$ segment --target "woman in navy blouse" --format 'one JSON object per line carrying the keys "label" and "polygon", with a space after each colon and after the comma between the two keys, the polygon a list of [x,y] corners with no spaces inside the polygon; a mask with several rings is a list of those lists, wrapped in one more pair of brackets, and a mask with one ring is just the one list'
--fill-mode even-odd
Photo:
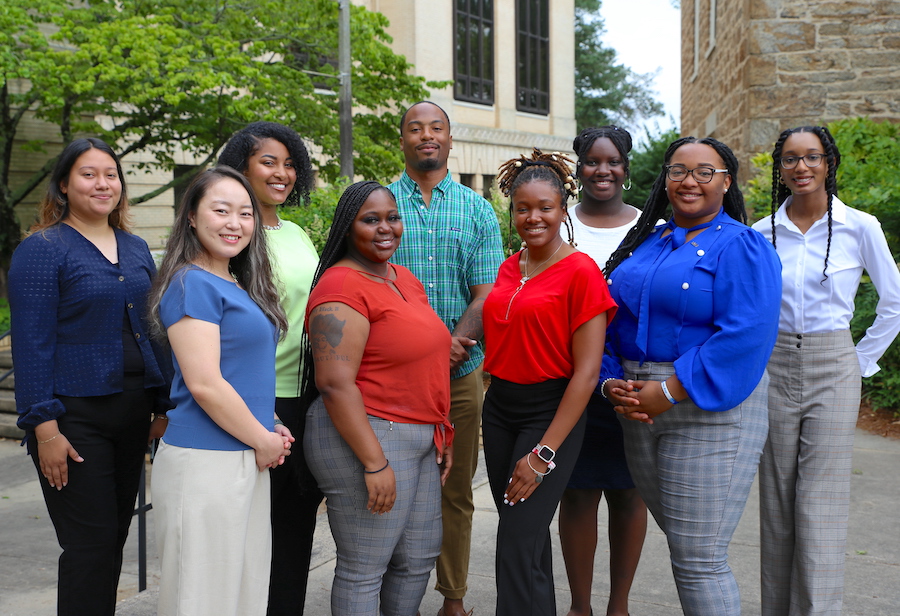
{"label": "woman in navy blouse", "polygon": [[77,139],[61,153],[39,211],[39,221],[15,251],[8,276],[19,427],[25,430],[28,450],[40,475],[43,494],[63,552],[59,559],[58,614],[113,615],[123,548],[131,519],[154,410],[159,413],[153,425],[153,437],[161,435],[165,425],[167,379],[147,334],[143,312],[155,267],[146,242],[128,231],[128,203],[120,162],[108,145],[97,139]]}
{"label": "woman in navy blouse", "polygon": [[[607,374],[616,361],[605,362],[600,391],[612,400],[622,419],[629,469],[648,508],[667,537],[675,579],[684,614],[727,616],[741,613],[739,591],[727,561],[727,549],[746,502],[767,435],[767,363],[775,341],[781,292],[779,257],[761,235],[746,226],[743,198],[736,182],[738,162],[729,148],[715,139],[686,137],[672,143],[665,154],[665,163],[640,218],[605,266],[611,292],[620,309],[608,332],[609,346],[625,373]],[[672,216],[666,225],[653,226],[671,204]]]}

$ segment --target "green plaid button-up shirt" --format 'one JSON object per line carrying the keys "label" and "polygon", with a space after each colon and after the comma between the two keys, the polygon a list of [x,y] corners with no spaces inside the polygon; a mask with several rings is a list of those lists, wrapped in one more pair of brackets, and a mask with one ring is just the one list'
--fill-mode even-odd
{"label": "green plaid button-up shirt", "polygon": [[[400,245],[391,261],[411,270],[424,286],[430,304],[451,332],[471,301],[470,286],[493,283],[503,257],[498,221],[490,203],[472,190],[452,180],[450,172],[433,190],[430,205],[426,207],[419,187],[404,171],[400,179],[388,186],[395,196],[404,224],[404,231]],[[451,377],[458,378],[472,372],[483,361],[483,351],[480,344],[469,349],[470,358]]]}

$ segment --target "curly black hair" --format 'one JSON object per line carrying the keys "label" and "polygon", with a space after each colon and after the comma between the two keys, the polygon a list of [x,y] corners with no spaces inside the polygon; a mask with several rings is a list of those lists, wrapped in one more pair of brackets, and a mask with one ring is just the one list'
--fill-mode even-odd
{"label": "curly black hair", "polygon": [[286,147],[296,170],[297,178],[293,189],[285,201],[285,205],[308,204],[310,193],[314,185],[314,173],[307,149],[302,139],[296,131],[284,125],[266,121],[258,121],[250,124],[233,135],[220,153],[218,164],[231,167],[245,174],[248,167],[248,160],[258,149],[262,140],[272,139],[281,143]]}

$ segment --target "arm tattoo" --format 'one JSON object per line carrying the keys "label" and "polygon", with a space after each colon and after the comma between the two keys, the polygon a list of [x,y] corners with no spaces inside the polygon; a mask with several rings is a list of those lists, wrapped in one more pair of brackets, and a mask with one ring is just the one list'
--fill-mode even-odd
{"label": "arm tattoo", "polygon": [[326,351],[328,345],[333,350],[341,343],[343,336],[343,329],[347,320],[342,321],[337,319],[333,314],[326,314],[324,315],[316,315],[311,322],[310,333],[314,350],[320,353]]}
{"label": "arm tattoo", "polygon": [[482,309],[484,301],[484,297],[479,297],[472,301],[457,323],[452,333],[453,336],[463,336],[475,340],[480,340],[483,336],[483,332]]}

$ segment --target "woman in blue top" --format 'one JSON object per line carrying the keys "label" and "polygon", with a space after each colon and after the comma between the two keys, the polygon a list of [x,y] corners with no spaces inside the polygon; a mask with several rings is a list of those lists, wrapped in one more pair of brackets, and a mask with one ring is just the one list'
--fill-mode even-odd
{"label": "woman in blue top", "polygon": [[168,240],[166,254],[149,301],[156,334],[167,340],[176,361],[169,426],[156,457],[152,484],[161,566],[158,614],[162,615],[187,614],[261,616],[266,613],[271,551],[270,484],[267,469],[282,464],[293,439],[285,426],[275,426],[275,349],[279,332],[286,330],[286,320],[274,285],[257,201],[246,178],[230,167],[219,167],[201,173],[187,189]]}
{"label": "woman in blue top", "polygon": [[[166,377],[146,331],[143,307],[156,269],[145,241],[128,232],[128,203],[120,162],[107,144],[94,138],[75,140],[61,152],[39,210],[39,221],[15,251],[8,276],[19,427],[25,430],[28,449],[42,478],[41,488],[63,552],[59,559],[58,614],[113,615],[124,546],[132,515],[147,443],[151,412],[166,412]],[[153,437],[159,436],[166,425],[162,414],[154,423]]]}
{"label": "woman in blue top", "polygon": [[[686,137],[669,145],[663,167],[639,220],[607,262],[606,272],[619,312],[609,331],[609,346],[627,378],[605,374],[612,363],[605,361],[600,390],[613,401],[622,419],[629,468],[640,493],[667,538],[676,585],[685,615],[723,616],[741,614],[738,588],[727,562],[727,548],[743,510],[767,435],[767,363],[775,341],[781,292],[780,264],[771,244],[746,226],[742,195],[736,183],[738,162],[729,148],[715,139]],[[671,203],[672,217],[666,225],[653,226]]]}

